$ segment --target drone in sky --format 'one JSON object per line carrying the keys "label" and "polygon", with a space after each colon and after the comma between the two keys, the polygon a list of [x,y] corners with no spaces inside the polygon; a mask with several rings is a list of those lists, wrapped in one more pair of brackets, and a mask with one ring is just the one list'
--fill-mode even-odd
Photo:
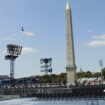
{"label": "drone in sky", "polygon": [[24,31],[24,27],[21,27],[21,31]]}

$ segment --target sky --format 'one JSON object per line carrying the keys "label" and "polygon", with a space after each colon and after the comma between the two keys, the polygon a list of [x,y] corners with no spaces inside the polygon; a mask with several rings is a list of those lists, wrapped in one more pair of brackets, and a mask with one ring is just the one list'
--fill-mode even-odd
{"label": "sky", "polygon": [[[74,39],[75,51],[75,55],[77,70],[79,72],[80,68],[84,71],[88,71],[89,70],[93,72],[101,71],[100,70],[99,60],[101,59],[103,60],[103,64],[104,66],[105,58],[105,8],[104,3],[105,5],[105,0],[0,0],[0,75],[9,75],[10,73],[10,65],[9,61],[5,60],[6,51],[7,47],[6,49],[7,44],[14,44],[21,45],[23,48],[22,54],[16,59],[15,64],[15,77],[17,78],[21,77],[25,77],[33,75],[41,75],[45,74],[40,71],[40,59],[43,58],[52,58],[52,63],[53,73],[60,74],[58,73],[66,72],[66,68],[65,70],[66,64],[66,13],[65,9],[67,1],[70,2],[71,9],[72,11],[73,31]],[[21,27],[24,27],[24,32],[21,31]]]}

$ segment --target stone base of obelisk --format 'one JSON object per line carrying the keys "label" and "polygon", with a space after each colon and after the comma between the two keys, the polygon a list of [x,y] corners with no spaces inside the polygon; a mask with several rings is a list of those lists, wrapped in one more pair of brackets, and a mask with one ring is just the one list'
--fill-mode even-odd
{"label": "stone base of obelisk", "polygon": [[66,67],[67,75],[67,87],[75,86],[76,84],[76,67]]}

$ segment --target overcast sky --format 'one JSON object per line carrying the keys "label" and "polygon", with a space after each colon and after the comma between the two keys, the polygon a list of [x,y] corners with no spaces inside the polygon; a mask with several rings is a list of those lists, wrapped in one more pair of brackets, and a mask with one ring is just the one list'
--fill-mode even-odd
{"label": "overcast sky", "polygon": [[[52,57],[53,61],[53,73],[57,73],[66,72],[66,68],[65,70],[66,64],[66,16],[65,9],[67,0],[0,0],[0,75],[9,75],[10,70],[9,69],[9,62],[4,59],[5,54],[6,56],[6,45],[11,43],[12,44],[17,44],[23,46],[23,51],[21,55],[17,59],[15,63],[15,77],[32,76],[30,75],[44,74],[40,72],[40,58],[51,57]],[[102,59],[105,63],[105,5],[105,0],[68,0],[70,3],[72,11],[73,28],[74,38],[75,49],[76,61],[77,70],[79,71],[80,68],[85,71],[90,70],[93,72],[100,71],[99,60]],[[21,31],[21,27],[24,27],[24,32]]]}

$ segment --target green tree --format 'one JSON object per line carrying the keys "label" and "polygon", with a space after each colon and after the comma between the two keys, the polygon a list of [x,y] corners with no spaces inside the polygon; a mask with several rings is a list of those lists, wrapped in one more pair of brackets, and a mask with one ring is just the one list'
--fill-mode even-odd
{"label": "green tree", "polygon": [[105,80],[105,68],[103,68],[102,71],[102,75],[104,78]]}
{"label": "green tree", "polygon": [[93,77],[97,77],[95,78],[101,77],[101,73],[99,72],[97,72],[93,74]]}
{"label": "green tree", "polygon": [[84,76],[85,77],[92,77],[92,73],[89,71],[87,71]]}
{"label": "green tree", "polygon": [[78,72],[77,75],[78,79],[81,78],[83,78],[85,74],[85,72]]}
{"label": "green tree", "polygon": [[78,72],[77,75],[78,78],[88,77],[92,77],[92,73],[89,71],[85,72]]}

